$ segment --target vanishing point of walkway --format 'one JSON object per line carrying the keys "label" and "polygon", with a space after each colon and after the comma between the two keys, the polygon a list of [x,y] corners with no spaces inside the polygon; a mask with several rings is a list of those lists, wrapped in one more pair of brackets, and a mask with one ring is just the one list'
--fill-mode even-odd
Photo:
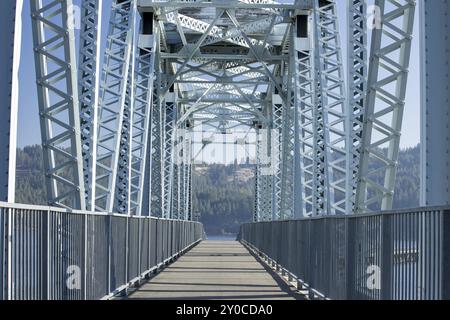
{"label": "vanishing point of walkway", "polygon": [[242,245],[238,242],[226,241],[204,241],[174,263],[129,295],[128,299],[137,299],[150,300],[155,299],[168,300],[172,299],[183,300],[214,300],[227,299],[232,300],[253,299],[260,300],[296,299],[300,297],[290,289],[287,283],[280,278],[268,267],[258,262],[252,254]]}

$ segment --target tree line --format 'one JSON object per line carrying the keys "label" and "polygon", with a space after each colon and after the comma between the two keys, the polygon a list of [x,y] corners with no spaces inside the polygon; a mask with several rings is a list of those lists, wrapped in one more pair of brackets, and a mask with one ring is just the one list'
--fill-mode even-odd
{"label": "tree line", "polygon": [[[206,231],[209,235],[219,235],[236,234],[241,224],[252,220],[255,202],[254,197],[254,190],[255,182],[253,173],[254,165],[250,164],[236,164],[226,165],[217,164],[196,166],[193,171],[193,211],[200,216],[200,220],[204,223]],[[44,181],[42,148],[37,145],[18,149],[17,155],[16,202],[27,204],[46,205],[46,200],[45,181]],[[394,209],[419,207],[420,165],[420,149],[418,145],[417,147],[406,149],[400,152],[396,183],[396,190],[394,198]]]}

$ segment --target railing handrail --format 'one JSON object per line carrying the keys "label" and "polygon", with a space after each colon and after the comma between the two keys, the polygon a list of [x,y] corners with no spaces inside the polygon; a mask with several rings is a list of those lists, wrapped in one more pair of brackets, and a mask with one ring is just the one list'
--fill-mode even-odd
{"label": "railing handrail", "polygon": [[250,222],[244,223],[241,225],[247,225],[257,223],[287,222],[298,221],[322,220],[337,219],[355,219],[362,218],[379,217],[388,215],[399,215],[417,213],[437,213],[435,212],[450,213],[450,206],[434,206],[432,207],[423,207],[407,209],[393,210],[386,211],[373,213],[360,214],[348,215],[333,215],[325,216],[307,217],[303,217],[296,219],[276,220],[268,221]]}
{"label": "railing handrail", "polygon": [[[204,238],[203,226],[200,222],[159,218],[146,216],[136,216],[72,210],[47,206],[38,206],[0,202],[0,269],[0,300],[5,299],[17,300],[30,299],[107,299],[130,288],[175,259],[184,253]],[[66,282],[71,273],[71,267],[78,271],[77,286],[69,287]],[[21,269],[27,269],[30,273],[24,273]]]}
{"label": "railing handrail", "polygon": [[[423,300],[450,298],[450,278],[446,272],[450,263],[450,206],[438,206],[346,216],[324,216],[292,220],[251,223],[244,224],[241,228],[239,240],[249,246],[290,277],[297,280],[301,288],[306,288],[312,297],[323,297],[335,299],[416,299]],[[417,250],[417,257],[400,261],[398,255],[409,250]],[[367,284],[370,277],[374,281],[373,288]]]}
{"label": "railing handrail", "polygon": [[0,201],[0,209],[4,208],[7,209],[32,210],[33,211],[50,211],[55,212],[75,214],[82,215],[107,216],[120,217],[130,217],[140,219],[147,219],[169,221],[184,221],[196,224],[201,224],[201,222],[196,221],[192,221],[180,219],[174,219],[157,217],[149,216],[140,216],[125,214],[112,213],[83,210],[66,209],[64,208],[56,207],[41,205],[19,204],[15,203],[9,203]]}

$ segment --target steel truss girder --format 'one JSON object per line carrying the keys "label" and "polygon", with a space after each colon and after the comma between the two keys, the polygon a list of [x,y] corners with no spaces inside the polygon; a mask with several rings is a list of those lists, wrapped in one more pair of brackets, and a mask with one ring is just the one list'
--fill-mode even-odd
{"label": "steel truss girder", "polygon": [[315,63],[319,70],[320,98],[320,104],[323,109],[324,134],[325,162],[325,205],[320,215],[345,215],[351,213],[350,202],[352,191],[347,189],[351,173],[347,172],[350,155],[350,134],[348,109],[346,105],[342,59],[336,4],[334,0],[319,1],[315,0],[314,15],[315,41],[318,58]]}
{"label": "steel truss girder", "polygon": [[223,95],[225,92],[230,95],[238,96],[238,97],[243,95],[248,96],[250,95],[259,99],[261,98],[261,92],[249,89],[238,87],[242,83],[237,80],[232,84],[224,84],[220,82],[215,82],[203,83],[201,78],[196,77],[192,77],[188,80],[193,81],[192,85],[196,87],[207,89],[212,89],[217,92],[209,93],[212,94]]}
{"label": "steel truss girder", "polygon": [[163,130],[164,130],[162,146],[163,155],[162,162],[163,162],[162,169],[162,198],[163,218],[172,219],[173,184],[174,182],[174,155],[176,126],[177,110],[174,93],[170,93],[166,98],[165,107],[163,110]]}
{"label": "steel truss girder", "polygon": [[295,181],[295,159],[298,155],[296,151],[297,142],[295,137],[296,133],[297,112],[296,111],[294,78],[295,72],[295,59],[294,30],[292,27],[289,34],[291,44],[290,49],[290,54],[291,58],[289,62],[285,67],[287,70],[286,78],[287,100],[283,110],[282,144],[282,151],[281,155],[282,167],[280,218],[282,220],[292,219],[294,216],[294,188],[298,187]]}
{"label": "steel truss girder", "polygon": [[[186,165],[185,192],[185,217],[184,215],[185,220],[192,220],[192,172],[193,168],[192,161],[193,156],[192,153],[192,142],[188,140],[187,144],[186,161],[185,167]],[[190,135],[190,140],[192,140],[192,135]]]}
{"label": "steel truss girder", "polygon": [[362,150],[358,182],[356,210],[357,213],[365,213],[377,210],[388,210],[392,208],[401,131],[404,108],[414,20],[416,2],[412,0],[376,0],[375,5],[380,12],[380,27],[373,30],[368,81],[367,105],[365,112],[362,139]]}
{"label": "steel truss girder", "polygon": [[95,193],[96,203],[96,209],[109,212],[114,212],[116,186],[119,163],[121,154],[122,130],[127,94],[132,48],[136,7],[134,0],[121,1],[115,0],[112,5],[104,67],[103,68],[102,91],[98,116],[97,160]]}
{"label": "steel truss girder", "polygon": [[273,171],[272,164],[273,160],[271,148],[271,139],[272,141],[271,131],[267,129],[263,129],[261,130],[257,130],[257,151],[258,189],[257,202],[258,200],[258,221],[273,221]]}
{"label": "steel truss girder", "polygon": [[159,64],[155,64],[155,69],[157,70],[156,75],[157,80],[154,86],[154,97],[152,105],[151,122],[151,169],[150,173],[151,177],[150,182],[150,202],[151,200],[150,212],[152,216],[159,217],[163,217],[162,184],[162,164],[163,154],[162,150],[163,146],[162,140],[163,134],[163,110],[164,100],[162,100],[160,96],[161,86],[161,81],[160,68]]}
{"label": "steel truss girder", "polygon": [[310,1],[306,0],[302,1],[298,4],[287,4],[266,0],[229,0],[218,3],[207,1],[190,1],[174,0],[176,1],[168,0],[164,1],[152,0],[140,0],[139,5],[141,11],[144,12],[151,10],[167,8],[180,8],[178,9],[187,8],[214,8],[218,7],[226,9],[259,9],[277,13],[284,10],[307,10],[311,8]]}
{"label": "steel truss girder", "polygon": [[139,52],[136,59],[134,81],[134,111],[132,115],[130,162],[130,213],[140,216],[148,214],[143,211],[149,208],[143,208],[143,202],[144,192],[149,192],[144,187],[145,176],[144,175],[149,149],[150,139],[149,135],[150,131],[150,125],[151,111],[153,96],[155,72],[155,56],[157,53],[158,45],[156,41],[159,35],[155,34],[152,47],[138,48]]}
{"label": "steel truss girder", "polygon": [[190,133],[186,129],[185,123],[179,131],[178,129],[175,135],[176,139],[174,161],[175,170],[174,168],[173,197],[173,218],[185,220],[188,216],[187,210],[189,205],[188,202],[188,191],[187,193],[189,174],[189,166],[191,161],[190,157],[191,137]]}
{"label": "steel truss girder", "polygon": [[367,0],[352,0],[347,2],[347,23],[348,27],[347,68],[348,94],[347,98],[350,115],[349,124],[351,139],[350,144],[352,161],[348,162],[348,170],[351,174],[348,184],[347,189],[352,190],[349,207],[354,213],[355,208],[356,198],[357,182],[359,170],[362,143],[363,121],[364,113],[366,102],[368,65],[367,64],[368,53],[367,46],[368,37],[367,30]]}
{"label": "steel truss girder", "polygon": [[135,111],[134,108],[135,103],[134,98],[134,84],[135,62],[135,37],[133,32],[131,43],[131,50],[126,87],[127,87],[121,127],[119,154],[119,159],[117,167],[116,179],[114,199],[114,212],[122,214],[132,214],[130,201],[131,189],[130,179],[131,181],[132,142],[132,132],[133,128],[132,121],[133,115]]}
{"label": "steel truss girder", "polygon": [[319,203],[320,195],[317,185],[318,184],[316,170],[320,171],[319,164],[321,161],[318,140],[318,131],[320,118],[319,109],[316,105],[316,90],[317,88],[315,75],[314,54],[311,50],[302,50],[302,48],[296,47],[295,60],[295,95],[296,105],[299,110],[299,118],[295,120],[298,121],[300,130],[299,135],[299,158],[300,166],[295,169],[299,170],[301,194],[302,201],[300,208],[304,217],[314,216],[319,211],[317,207]]}
{"label": "steel truss girder", "polygon": [[273,172],[272,216],[272,220],[280,220],[282,217],[281,211],[282,189],[282,174],[284,163],[282,162],[283,158],[283,145],[282,140],[284,116],[286,106],[284,104],[280,96],[274,93],[272,103],[272,129],[271,133],[272,137],[271,142],[271,164]]}
{"label": "steel truss girder", "polygon": [[[202,34],[209,30],[208,36],[203,42],[201,46],[207,46],[222,41],[229,42],[239,46],[248,48],[249,46],[244,38],[240,34],[240,30],[235,28],[230,30],[225,30],[217,26],[210,27],[212,26],[207,22],[184,15],[177,12],[172,11],[165,14],[166,21],[176,25],[178,24],[182,27]],[[259,24],[255,22],[249,25],[242,26],[244,31],[253,32],[262,28],[267,28],[267,21],[265,20]],[[250,39],[253,46],[263,46],[270,51],[274,51],[274,47],[262,41],[254,39]],[[270,20],[269,25],[270,26],[272,22]],[[280,22],[279,18],[277,22]]]}
{"label": "steel truss girder", "polygon": [[81,136],[83,159],[84,182],[87,208],[93,212],[95,209],[95,191],[96,162],[97,124],[99,97],[100,65],[100,50],[102,15],[102,4],[103,0],[83,0],[81,3],[81,23],[78,76],[80,112]]}
{"label": "steel truss girder", "polygon": [[31,9],[38,94],[41,128],[47,195],[49,204],[68,208],[86,210],[83,177],[83,171],[79,105],[77,84],[75,42],[74,30],[69,24],[72,18],[72,0],[54,0],[50,1],[30,0]]}

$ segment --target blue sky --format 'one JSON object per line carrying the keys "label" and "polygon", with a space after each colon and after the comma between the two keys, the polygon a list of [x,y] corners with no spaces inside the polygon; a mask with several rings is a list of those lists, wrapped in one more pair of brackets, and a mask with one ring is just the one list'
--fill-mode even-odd
{"label": "blue sky", "polygon": [[[29,6],[29,1],[24,1],[22,54],[19,79],[20,78],[18,142],[18,146],[21,147],[32,144],[41,144],[38,113],[37,98],[35,79],[34,63],[30,13]],[[401,144],[403,148],[418,145],[420,138],[420,59],[419,54],[420,50],[419,43],[419,15],[417,14],[413,41],[411,63],[410,74],[407,91],[406,110],[405,114]],[[343,48],[345,48],[346,41],[345,26],[345,16],[346,0],[337,0],[341,19],[341,31]],[[104,31],[107,25],[109,5],[110,0],[104,0],[105,13],[104,22]],[[79,0],[73,1],[76,5]]]}

